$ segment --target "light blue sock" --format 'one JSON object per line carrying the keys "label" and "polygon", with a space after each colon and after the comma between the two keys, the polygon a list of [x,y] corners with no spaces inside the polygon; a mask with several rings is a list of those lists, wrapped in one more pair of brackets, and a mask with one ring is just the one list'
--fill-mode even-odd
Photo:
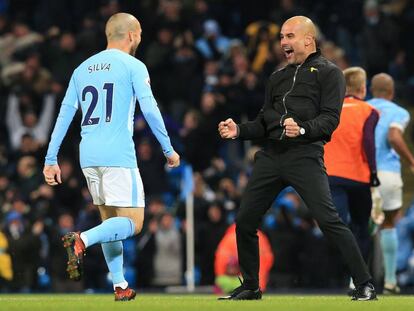
{"label": "light blue sock", "polygon": [[98,243],[104,243],[124,240],[134,235],[135,227],[134,223],[130,218],[124,217],[114,217],[108,219],[104,221],[99,225],[91,229],[81,233],[81,237],[86,247],[88,247]]}
{"label": "light blue sock", "polygon": [[124,277],[123,270],[123,245],[121,241],[113,241],[115,242],[102,243],[101,245],[103,252],[107,265],[112,277],[112,281],[114,285],[126,282]]}
{"label": "light blue sock", "polygon": [[385,275],[385,283],[392,284],[397,284],[396,277],[397,258],[398,242],[397,233],[395,228],[390,229],[385,229],[381,230],[381,244],[384,261]]}

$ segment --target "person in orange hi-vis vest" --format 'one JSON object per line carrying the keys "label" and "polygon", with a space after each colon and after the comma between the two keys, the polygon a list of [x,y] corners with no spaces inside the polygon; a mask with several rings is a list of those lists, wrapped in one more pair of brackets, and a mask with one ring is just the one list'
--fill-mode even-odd
{"label": "person in orange hi-vis vest", "polygon": [[[238,260],[235,226],[233,223],[227,230],[224,236],[218,246],[215,255],[215,265],[216,285],[222,292],[229,292],[240,283],[238,277],[240,273],[238,265]],[[270,243],[265,234],[259,230],[258,232],[259,240],[260,263],[259,274],[259,285],[262,291],[266,290],[270,269],[273,267],[274,257]]]}
{"label": "person in orange hi-vis vest", "polygon": [[330,142],[325,145],[325,153],[324,158],[328,176],[331,192],[335,207],[344,223],[348,224],[355,235],[365,261],[368,258],[371,240],[368,227],[372,206],[371,192],[370,187],[380,185],[377,176],[375,152],[375,130],[379,117],[378,111],[362,99],[366,97],[366,73],[361,67],[351,67],[344,71],[346,83],[346,94],[343,105],[339,126],[333,134]]}

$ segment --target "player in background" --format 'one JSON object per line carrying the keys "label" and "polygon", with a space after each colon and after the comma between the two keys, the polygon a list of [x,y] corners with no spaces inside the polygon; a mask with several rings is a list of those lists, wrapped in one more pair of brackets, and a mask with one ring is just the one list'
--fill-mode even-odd
{"label": "player in background", "polygon": [[[332,136],[331,141],[324,146],[324,157],[332,198],[339,215],[343,222],[349,226],[356,239],[362,255],[368,265],[372,245],[372,239],[369,233],[369,224],[372,206],[371,187],[376,187],[380,184],[377,176],[375,138],[375,130],[379,117],[379,112],[365,101],[366,93],[366,71],[360,67],[350,67],[343,71],[345,77],[346,91],[339,124]],[[351,278],[350,287],[350,294],[354,292],[355,287]]]}
{"label": "player in background", "polygon": [[397,285],[396,275],[398,242],[396,229],[395,227],[396,217],[402,205],[402,188],[403,184],[401,176],[401,168],[400,157],[404,158],[408,163],[412,172],[414,172],[414,157],[407,146],[403,136],[404,131],[410,119],[409,112],[392,101],[394,96],[394,82],[391,76],[385,73],[381,73],[374,76],[371,83],[371,90],[374,98],[368,101],[370,104],[380,111],[380,118],[375,131],[377,168],[378,166],[378,174],[381,184],[378,188],[378,193],[382,202],[382,208],[385,217],[380,232],[381,237],[380,241],[383,254],[385,271],[384,290],[384,294],[397,294],[401,291]]}
{"label": "player in background", "polygon": [[180,158],[172,146],[161,115],[151,90],[149,76],[146,66],[133,56],[141,40],[141,27],[139,21],[132,15],[125,13],[117,13],[109,18],[105,30],[108,43],[107,49],[89,58],[76,68],[71,77],[50,141],[43,171],[46,182],[53,186],[62,183],[60,170],[57,160],[57,156],[61,143],[78,108],[82,110],[80,154],[80,163],[88,185],[94,204],[98,206],[103,223],[82,233],[74,232],[66,234],[63,239],[68,255],[68,263],[67,270],[71,279],[80,280],[82,276],[82,260],[87,248],[97,243],[101,245],[113,282],[116,301],[135,299],[135,291],[128,286],[123,274],[123,240],[135,235],[141,231],[144,218],[144,193],[143,186],[138,168],[133,139],[133,120],[136,100],[138,100],[142,112],[157,139],[161,145],[169,167],[179,166]]}

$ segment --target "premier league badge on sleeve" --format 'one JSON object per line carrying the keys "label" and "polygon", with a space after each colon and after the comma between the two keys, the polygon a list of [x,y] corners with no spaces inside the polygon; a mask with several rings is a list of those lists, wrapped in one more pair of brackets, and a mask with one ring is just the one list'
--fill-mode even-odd
{"label": "premier league badge on sleeve", "polygon": [[151,87],[150,80],[150,79],[148,76],[145,80],[145,84],[149,87]]}

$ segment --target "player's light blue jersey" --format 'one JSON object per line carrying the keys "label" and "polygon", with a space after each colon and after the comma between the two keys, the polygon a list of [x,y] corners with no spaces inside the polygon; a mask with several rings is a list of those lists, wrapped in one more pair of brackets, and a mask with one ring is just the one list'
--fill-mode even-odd
{"label": "player's light blue jersey", "polygon": [[172,154],[173,150],[160,113],[151,90],[149,76],[146,66],[140,61],[126,53],[116,49],[109,49],[101,52],[87,59],[75,70],[71,78],[51,140],[46,158],[46,164],[56,164],[57,154],[62,140],[67,130],[66,122],[71,122],[75,111],[80,107],[82,111],[81,129],[80,158],[81,167],[110,166],[136,168],[137,164],[134,143],[132,138],[133,132],[133,120],[136,100],[138,99],[141,110],[155,135],[162,146],[164,153],[168,156]]}
{"label": "player's light blue jersey", "polygon": [[389,143],[388,138],[388,132],[391,127],[396,127],[403,131],[404,131],[410,119],[410,116],[407,110],[392,102],[381,98],[375,98],[367,101],[380,112],[380,117],[375,132],[376,153],[377,167],[378,171],[387,171],[399,173],[401,172],[401,165],[399,156]]}

